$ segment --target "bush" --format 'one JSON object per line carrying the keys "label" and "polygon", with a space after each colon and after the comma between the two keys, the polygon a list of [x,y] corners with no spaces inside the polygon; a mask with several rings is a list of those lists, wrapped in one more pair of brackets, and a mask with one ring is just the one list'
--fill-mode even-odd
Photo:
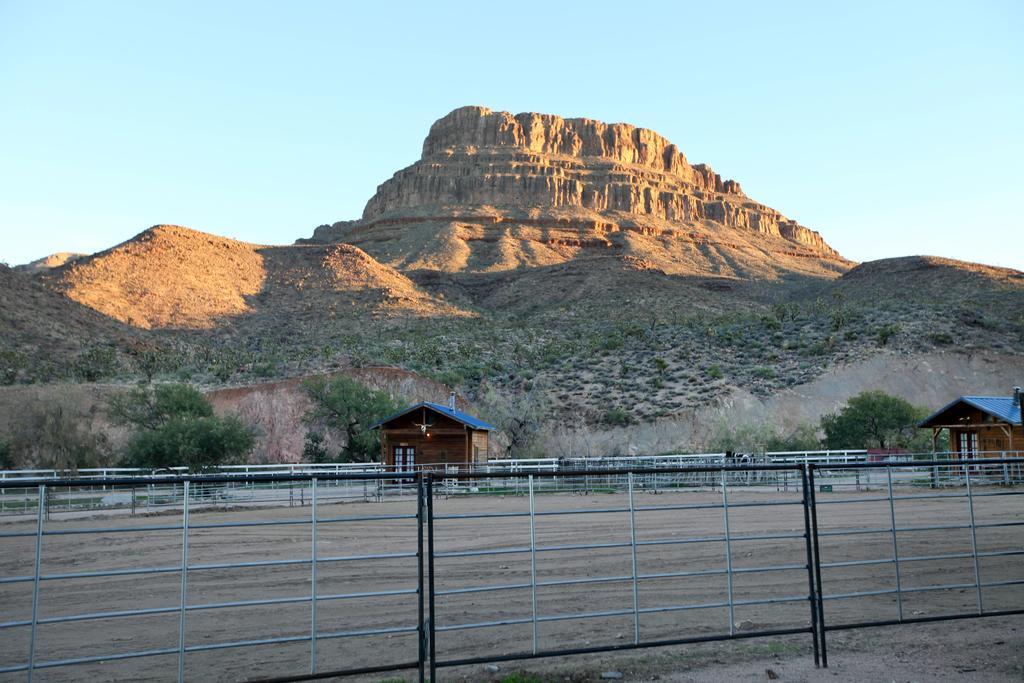
{"label": "bush", "polygon": [[24,469],[50,469],[74,472],[80,468],[106,465],[111,454],[105,435],[92,429],[83,417],[61,404],[40,402],[21,407],[11,421],[14,426],[5,457],[10,467]]}
{"label": "bush", "polygon": [[879,328],[876,332],[876,337],[877,341],[880,346],[886,346],[891,339],[898,333],[900,329],[898,325],[894,324],[888,324]]}
{"label": "bush", "polygon": [[845,449],[906,447],[912,442],[917,434],[916,424],[928,414],[927,409],[918,408],[901,398],[878,391],[865,391],[851,398],[838,413],[824,415],[821,419],[821,427],[825,434],[825,445],[831,449]]}
{"label": "bush", "polygon": [[632,419],[628,411],[618,405],[607,410],[604,414],[602,421],[606,424],[612,426],[626,426],[632,423]]}
{"label": "bush", "polygon": [[77,356],[73,361],[72,370],[76,378],[86,382],[95,382],[101,379],[115,375],[117,371],[117,354],[113,348],[93,347]]}
{"label": "bush", "polygon": [[811,424],[801,424],[788,431],[784,431],[776,425],[762,422],[756,423],[735,424],[724,422],[718,425],[707,446],[710,451],[717,452],[752,453],[787,451],[808,451],[820,448],[815,426]]}
{"label": "bush", "polygon": [[707,369],[706,373],[710,378],[715,379],[721,379],[724,377],[724,373],[721,368],[717,365],[713,365]]}
{"label": "bush", "polygon": [[324,437],[322,433],[312,430],[308,430],[305,436],[302,458],[302,462],[313,463],[320,463],[329,461],[328,451],[324,445]]}
{"label": "bush", "polygon": [[239,463],[252,449],[255,439],[251,429],[235,416],[211,417],[175,417],[156,429],[141,431],[131,440],[127,448],[125,461],[129,466],[152,468],[166,468],[185,465],[191,471],[198,471],[214,466]]}
{"label": "bush", "polygon": [[124,461],[127,466],[150,468],[164,468],[184,466],[194,471],[214,466],[241,462],[252,449],[255,442],[255,433],[236,416],[219,417],[214,414],[211,404],[198,390],[182,384],[167,384],[154,387],[140,387],[111,398],[108,404],[108,414],[113,422],[130,427],[135,431],[126,448]]}

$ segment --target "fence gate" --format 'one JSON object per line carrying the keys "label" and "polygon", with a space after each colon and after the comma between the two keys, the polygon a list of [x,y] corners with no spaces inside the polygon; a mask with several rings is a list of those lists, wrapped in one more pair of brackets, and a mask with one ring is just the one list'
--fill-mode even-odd
{"label": "fence gate", "polygon": [[[1024,515],[1021,459],[950,461],[752,464],[614,469],[480,472],[334,472],[128,478],[8,480],[0,493],[21,521],[0,525],[1,674],[32,676],[37,670],[76,667],[87,676],[114,661],[126,675],[152,675],[148,661],[180,681],[199,676],[205,658],[226,675],[250,676],[257,663],[303,662],[300,670],[267,671],[264,680],[289,681],[406,670],[435,681],[446,667],[740,639],[807,635],[816,665],[828,666],[828,631],[1024,613]],[[109,517],[82,516],[74,506],[85,498],[86,508],[107,505]],[[50,635],[56,628],[72,634],[62,652]],[[281,656],[269,661],[247,654],[270,647]],[[110,642],[131,642],[131,649],[114,650]]]}

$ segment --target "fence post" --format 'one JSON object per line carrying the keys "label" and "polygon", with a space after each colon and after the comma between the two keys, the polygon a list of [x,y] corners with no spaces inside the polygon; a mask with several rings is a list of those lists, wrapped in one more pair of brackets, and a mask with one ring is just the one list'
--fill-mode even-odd
{"label": "fence post", "polygon": [[530,529],[531,575],[532,628],[533,654],[537,654],[538,650],[537,594],[536,540],[535,523],[534,474],[528,475],[529,499]]}
{"label": "fence post", "polygon": [[[426,492],[423,475],[420,471],[416,476],[418,496],[417,501],[417,524],[418,594],[418,677],[419,683],[425,683],[425,671],[427,632],[425,622],[425,608],[424,603],[425,595],[424,546],[424,537],[423,530],[425,521],[426,501]],[[378,479],[378,490],[382,481]]]}
{"label": "fence post", "polygon": [[634,475],[631,470],[628,474],[628,488],[630,523],[631,552],[632,570],[632,590],[634,621],[634,644],[639,644],[640,640],[639,606],[638,593],[638,582],[637,551],[635,521],[634,488]]}
{"label": "fence post", "polygon": [[895,566],[895,573],[897,596],[898,617],[901,622],[903,618],[902,592],[900,565],[896,527],[892,475],[892,466],[887,464],[886,467],[887,477],[888,500],[890,509],[891,531],[893,554]]}
{"label": "fence post", "polygon": [[729,627],[729,634],[734,636],[735,630],[735,621],[733,595],[733,575],[731,553],[731,541],[728,509],[727,476],[726,470],[723,468],[721,471],[725,540],[727,579],[727,592]]}
{"label": "fence post", "polygon": [[183,486],[182,548],[182,555],[180,585],[179,645],[178,660],[178,682],[183,683],[184,679],[185,652],[187,576],[188,562],[189,497],[190,482],[186,480]]}
{"label": "fence post", "polygon": [[435,590],[434,557],[434,530],[433,507],[433,476],[431,472],[426,472],[427,513],[428,565],[428,592],[429,600],[428,635],[429,657],[429,677],[431,682],[436,681],[436,655]]}
{"label": "fence post", "polygon": [[36,541],[34,567],[31,626],[29,649],[29,656],[27,680],[31,683],[34,669],[36,636],[38,616],[39,593],[41,562],[41,553],[45,502],[46,496],[46,484],[41,484],[38,489],[37,520]]}
{"label": "fence post", "polygon": [[804,531],[809,593],[809,602],[811,618],[814,660],[816,669],[820,666],[819,639],[821,635],[818,621],[816,596],[817,592],[814,576],[814,563],[812,551],[807,470],[806,460],[801,467],[801,481],[802,503],[804,518]]}
{"label": "fence post", "polygon": [[310,664],[310,673],[315,675],[317,668],[317,477],[312,477],[311,482],[311,631]]}
{"label": "fence post", "polygon": [[983,604],[977,543],[976,534],[976,528],[970,472],[970,466],[965,469],[965,477],[970,519],[971,542],[973,562],[977,595],[977,606],[979,615],[983,614]]}
{"label": "fence post", "polygon": [[815,581],[817,588],[817,602],[818,624],[820,639],[820,646],[821,664],[823,668],[828,668],[826,628],[826,623],[824,618],[823,601],[824,588],[821,577],[821,562],[814,473],[815,469],[814,462],[806,465],[809,486],[811,523],[812,546],[814,553],[814,563]]}

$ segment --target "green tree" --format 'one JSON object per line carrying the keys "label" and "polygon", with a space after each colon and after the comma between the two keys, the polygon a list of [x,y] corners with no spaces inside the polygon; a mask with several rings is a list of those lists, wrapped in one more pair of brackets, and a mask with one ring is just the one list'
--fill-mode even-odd
{"label": "green tree", "polygon": [[235,416],[220,417],[213,414],[212,404],[197,390],[182,384],[169,384],[153,387],[140,387],[111,398],[108,405],[108,414],[112,421],[132,428],[134,432],[126,448],[124,462],[131,467],[162,468],[185,466],[194,471],[217,465],[239,463],[251,451],[255,441],[254,430]]}
{"label": "green tree", "polygon": [[312,430],[308,430],[305,436],[302,458],[302,462],[313,463],[327,462],[330,458],[327,449],[324,445],[324,436],[319,432]]}
{"label": "green tree", "polygon": [[927,415],[927,410],[915,406],[903,399],[877,391],[865,391],[851,398],[838,413],[826,414],[821,419],[821,427],[825,434],[825,445],[830,449],[885,448],[907,447],[913,442],[917,432],[916,424]]}
{"label": "green tree", "polygon": [[108,464],[110,451],[106,437],[101,431],[91,429],[87,419],[64,404],[40,401],[20,407],[16,412],[12,421],[13,427],[6,458],[12,467],[35,469],[52,469],[62,471],[75,472],[80,468],[94,467]]}
{"label": "green tree", "polygon": [[186,465],[190,471],[198,471],[218,465],[239,463],[255,444],[252,429],[235,416],[213,417],[174,417],[156,429],[139,431],[127,445],[126,463],[131,467],[164,468]]}
{"label": "green tree", "polygon": [[754,453],[817,450],[821,445],[816,433],[816,427],[812,424],[800,424],[790,430],[781,430],[771,423],[749,423],[733,424],[729,422],[721,422],[709,440],[707,449],[714,452]]}
{"label": "green tree", "polygon": [[339,375],[332,378],[315,377],[304,382],[303,386],[313,405],[304,418],[309,425],[319,425],[337,432],[342,436],[343,445],[338,456],[340,462],[371,462],[379,458],[380,448],[379,432],[369,429],[372,424],[399,410],[399,406],[388,393],[372,389],[347,376]]}
{"label": "green tree", "polygon": [[145,430],[155,430],[173,418],[196,418],[213,416],[212,406],[202,393],[188,385],[180,384],[162,384],[154,387],[138,387],[126,392],[116,394],[108,400],[108,415],[114,423]]}

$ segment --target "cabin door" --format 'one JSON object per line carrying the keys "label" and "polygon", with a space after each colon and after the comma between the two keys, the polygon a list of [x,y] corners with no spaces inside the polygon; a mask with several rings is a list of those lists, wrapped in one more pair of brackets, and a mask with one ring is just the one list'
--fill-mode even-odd
{"label": "cabin door", "polygon": [[404,471],[413,469],[415,466],[415,451],[414,447],[406,446],[396,446],[394,449],[394,464],[397,471]]}
{"label": "cabin door", "polygon": [[977,450],[977,433],[965,431],[959,433],[959,451],[962,458],[972,458],[976,456]]}

